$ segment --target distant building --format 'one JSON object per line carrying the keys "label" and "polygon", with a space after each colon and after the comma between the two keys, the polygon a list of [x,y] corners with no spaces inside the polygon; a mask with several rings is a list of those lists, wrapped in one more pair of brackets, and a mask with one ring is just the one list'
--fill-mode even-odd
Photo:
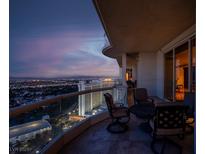
{"label": "distant building", "polygon": [[[101,90],[100,92],[88,93],[89,94],[79,95],[78,103],[79,111],[79,115],[83,116],[87,113],[85,112],[89,112],[94,108],[100,106],[102,104],[102,100],[103,94]],[[101,88],[103,87],[102,83],[99,81],[92,82],[88,84],[84,83],[86,82],[81,81],[78,86],[79,90],[80,91],[85,90],[89,90]]]}
{"label": "distant building", "polygon": [[[82,95],[79,95],[78,104],[79,112],[78,110],[80,116],[83,116],[90,112],[94,109],[98,107],[103,104],[104,100],[103,95],[104,92],[102,91],[98,91],[100,92],[94,92]],[[79,91],[88,90],[97,89],[106,87],[110,87],[114,85],[114,84],[113,80],[109,78],[110,79],[96,80],[91,81],[93,82],[87,83],[83,81],[80,81],[78,85],[78,87]],[[117,90],[115,91],[110,91],[113,96],[116,101],[118,95],[118,91]]]}
{"label": "distant building", "polygon": [[69,115],[69,120],[72,121],[80,121],[86,118],[83,116],[73,115]]}
{"label": "distant building", "polygon": [[36,135],[38,134],[42,134],[43,132],[52,130],[52,127],[48,121],[44,120],[37,120],[39,121],[35,121],[18,125],[11,127],[10,126],[9,133],[9,141],[13,144],[14,144],[18,141],[24,141],[35,138]]}

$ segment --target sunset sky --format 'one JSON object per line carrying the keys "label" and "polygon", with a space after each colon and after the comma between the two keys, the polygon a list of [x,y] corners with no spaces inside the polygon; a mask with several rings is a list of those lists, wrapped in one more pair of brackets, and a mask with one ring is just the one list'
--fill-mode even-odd
{"label": "sunset sky", "polygon": [[102,49],[105,44],[104,30],[97,15],[96,11],[91,0],[10,0],[10,62],[9,60],[10,68],[10,77],[63,77],[79,75],[110,75],[114,76],[118,75],[118,65],[116,61],[101,54]]}

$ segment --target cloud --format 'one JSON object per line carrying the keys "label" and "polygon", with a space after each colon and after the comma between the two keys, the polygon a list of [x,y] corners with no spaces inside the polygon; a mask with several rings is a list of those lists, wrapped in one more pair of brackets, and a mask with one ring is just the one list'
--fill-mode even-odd
{"label": "cloud", "polygon": [[102,55],[101,51],[104,45],[104,39],[103,35],[98,32],[90,30],[74,31],[66,31],[56,32],[34,36],[27,37],[11,38],[10,43],[10,76],[27,77],[58,77],[62,76],[85,75],[118,75],[118,66],[116,61]]}

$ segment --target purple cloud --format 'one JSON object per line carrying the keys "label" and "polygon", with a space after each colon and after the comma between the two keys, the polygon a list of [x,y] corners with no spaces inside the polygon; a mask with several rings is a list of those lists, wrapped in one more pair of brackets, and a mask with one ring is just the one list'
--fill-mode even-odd
{"label": "purple cloud", "polygon": [[55,33],[51,33],[48,35],[42,35],[30,37],[23,37],[16,39],[11,40],[12,45],[10,48],[10,76],[16,76],[20,77],[24,76],[31,77],[58,77],[62,76],[85,75],[118,75],[118,66],[116,61],[102,55],[101,51],[104,45],[105,40],[103,34],[99,34],[94,31],[81,31],[67,31]]}

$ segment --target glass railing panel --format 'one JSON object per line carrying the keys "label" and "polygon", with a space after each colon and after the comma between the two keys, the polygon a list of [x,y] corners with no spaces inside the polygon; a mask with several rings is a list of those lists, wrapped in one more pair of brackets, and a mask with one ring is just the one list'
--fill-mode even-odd
{"label": "glass railing panel", "polygon": [[58,135],[67,130],[85,118],[87,118],[83,116],[79,116],[78,96],[68,98],[59,100],[54,104],[46,106],[43,106],[38,109],[28,112],[12,118],[10,118],[10,153],[36,153],[40,152],[42,148]]}
{"label": "glass railing panel", "polygon": [[[113,95],[115,102],[126,103],[126,89],[119,86],[114,89],[94,92],[62,99],[57,100],[54,104],[42,106],[39,108],[10,118],[10,153],[36,153],[40,152],[43,147],[51,141],[57,136],[68,130],[77,124],[81,121],[89,117],[97,114],[103,112],[107,111],[107,107],[104,98],[103,94],[108,92]],[[98,88],[97,86],[94,88]]]}
{"label": "glass railing panel", "polygon": [[[125,99],[126,95],[125,90],[119,86],[113,89],[93,92],[61,99],[56,100],[53,104],[41,106],[41,107],[28,112],[24,112],[24,113],[14,117],[10,117],[10,153],[39,153],[42,149],[46,145],[55,138],[79,123],[81,121],[94,115],[107,111],[107,108],[103,94],[108,92],[113,95],[114,100],[117,101],[125,102],[127,100]],[[86,90],[92,89],[91,87]],[[97,85],[95,88],[99,88]]]}

